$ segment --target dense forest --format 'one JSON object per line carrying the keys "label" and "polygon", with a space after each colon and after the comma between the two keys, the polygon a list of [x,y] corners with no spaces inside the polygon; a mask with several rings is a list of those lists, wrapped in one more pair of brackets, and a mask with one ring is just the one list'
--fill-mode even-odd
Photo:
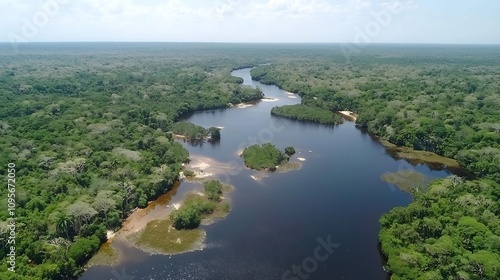
{"label": "dense forest", "polygon": [[[0,192],[2,198],[15,198],[16,274],[9,273],[10,236],[8,200],[2,199],[0,205],[0,279],[71,279],[81,274],[83,265],[106,238],[106,230],[119,228],[124,218],[137,207],[145,207],[148,202],[172,188],[190,155],[174,138],[174,134],[186,134],[188,138],[221,138],[217,128],[203,128],[178,121],[193,111],[229,107],[233,104],[262,98],[261,90],[241,85],[242,80],[229,75],[232,69],[271,63],[253,68],[251,77],[267,84],[274,84],[302,96],[302,106],[274,108],[275,115],[322,122],[324,115],[337,123],[336,110],[350,110],[358,114],[357,125],[398,145],[403,145],[457,159],[461,165],[484,179],[466,182],[456,178],[433,182],[428,191],[414,192],[415,201],[406,208],[396,208],[381,218],[382,229],[380,236],[383,251],[388,257],[387,267],[396,279],[499,279],[499,255],[500,109],[500,52],[497,47],[447,46],[371,46],[356,54],[344,55],[338,45],[314,45],[174,44],[34,44],[21,44],[19,53],[12,52],[7,44],[0,45],[0,175],[4,178],[15,176],[15,197],[6,186]],[[180,228],[194,226],[207,204],[194,211],[183,210],[172,216]],[[220,187],[213,185],[206,188],[215,202],[220,194]],[[288,157],[278,150],[279,161]]]}
{"label": "dense forest", "polygon": [[[399,207],[392,210],[380,219],[382,229],[379,236],[383,253],[389,258],[386,268],[392,275],[391,279],[437,279],[458,279],[463,280],[500,279],[500,123],[500,52],[498,47],[458,46],[374,46],[348,57],[331,51],[331,57],[317,51],[315,56],[291,57],[270,65],[262,66],[252,69],[252,78],[266,84],[273,84],[302,96],[302,106],[330,111],[349,110],[358,113],[356,124],[394,144],[432,152],[455,159],[464,167],[478,176],[489,180],[464,181],[459,177],[432,182],[429,189],[417,188],[413,192],[415,201],[405,208]],[[303,111],[293,111],[286,107],[274,108],[273,111],[289,112],[288,117],[305,119]],[[312,118],[317,112],[309,109]]]}
{"label": "dense forest", "polygon": [[500,185],[486,181],[464,181],[457,177],[453,177],[432,182],[427,192],[414,192],[415,201],[406,208],[400,207],[394,208],[380,219],[382,229],[379,236],[382,246],[382,250],[388,257],[387,267],[393,274],[392,280],[415,279],[429,280],[440,279],[467,279],[471,280],[494,279],[500,279]]}
{"label": "dense forest", "polygon": [[[185,134],[189,137],[206,136],[220,139],[220,131],[215,128],[206,129],[185,123],[174,123],[183,115],[196,110],[228,107],[232,104],[259,99],[263,92],[241,85],[242,80],[230,76],[230,69],[253,61],[234,58],[235,54],[224,55],[224,49],[179,46],[174,44],[167,46],[158,45],[54,44],[28,44],[21,47],[21,53],[10,52],[7,45],[0,46],[0,153],[1,177],[6,178],[8,169],[15,165],[15,191],[15,244],[7,243],[11,232],[7,200],[2,198],[0,208],[0,279],[67,279],[75,277],[82,272],[82,266],[106,239],[106,230],[119,228],[122,221],[135,207],[145,207],[148,202],[169,190],[178,179],[182,164],[188,160],[188,151],[173,139],[173,133]],[[8,260],[11,246],[15,247],[15,273],[8,272]],[[4,187],[0,192],[3,198],[7,198],[8,188]],[[246,52],[241,49],[240,56]]]}
{"label": "dense forest", "polygon": [[458,160],[459,164],[479,176],[484,176],[500,182],[500,86],[500,52],[497,47],[441,46],[422,47],[410,46],[403,47],[375,46],[365,50],[357,55],[350,56],[349,60],[339,52],[310,52],[316,56],[309,56],[290,57],[273,64],[252,69],[252,78],[266,84],[275,84],[284,89],[302,95],[302,105],[333,111],[348,110],[358,113],[357,125],[397,145],[408,146],[418,150],[426,150]]}

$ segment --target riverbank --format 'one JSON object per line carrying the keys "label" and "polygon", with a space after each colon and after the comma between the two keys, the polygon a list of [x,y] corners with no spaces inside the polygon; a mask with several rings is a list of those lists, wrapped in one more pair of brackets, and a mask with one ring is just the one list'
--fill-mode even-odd
{"label": "riverbank", "polygon": [[[471,174],[462,167],[459,164],[455,159],[444,157],[432,152],[415,150],[409,147],[397,146],[382,138],[371,135],[384,146],[390,154],[397,158],[408,160],[412,164],[426,163],[437,169],[444,167],[458,173],[463,176],[470,178],[475,178]],[[276,86],[285,92],[285,95],[289,95],[293,93],[271,80],[267,79],[263,82],[260,76],[255,78],[252,74],[251,79],[267,85],[272,85]],[[350,121],[356,122],[359,116],[354,112],[347,110],[341,110],[336,112],[337,114]],[[320,121],[308,119],[313,122],[320,123]],[[316,100],[318,98],[314,97],[312,98]]]}
{"label": "riverbank", "polygon": [[427,163],[439,167],[435,165],[443,165],[449,168],[457,170],[462,169],[457,161],[453,159],[441,156],[432,152],[427,151],[415,150],[409,147],[395,145],[384,139],[374,135],[372,137],[384,146],[389,153],[399,158],[405,159],[414,164],[423,163]]}
{"label": "riverbank", "polygon": [[[179,193],[180,182],[177,182],[172,189],[154,201],[151,201],[146,208],[141,209],[137,208],[127,217],[118,231],[113,233],[111,238],[106,242],[102,244],[98,252],[87,263],[86,268],[96,265],[105,266],[112,266],[118,264],[124,256],[114,242],[123,243],[127,246],[132,246],[145,252],[152,254],[164,254],[168,255],[179,254],[204,249],[206,233],[203,229],[199,228],[187,230],[177,230],[172,225],[171,215],[173,211],[178,210],[184,205],[195,202],[200,203],[204,203],[208,201],[208,197],[201,187],[191,187],[181,200],[176,200],[172,199]],[[220,200],[216,204],[213,212],[208,214],[204,214],[200,225],[208,225],[226,217],[229,214],[231,201],[229,194],[235,187],[224,184]],[[204,179],[198,178],[192,180],[188,179],[188,181],[198,186],[208,180]]]}
{"label": "riverbank", "polygon": [[344,118],[348,120],[353,121],[355,122],[357,119],[358,115],[351,111],[343,110],[344,111],[340,111],[336,112],[338,113],[344,117]]}
{"label": "riverbank", "polygon": [[181,182],[176,182],[171,190],[160,196],[155,200],[149,202],[146,208],[136,208],[122,223],[121,228],[114,232],[112,238],[108,238],[106,242],[101,245],[98,251],[88,262],[86,266],[87,268],[95,265],[113,266],[120,262],[123,256],[115,243],[123,242],[129,246],[134,246],[128,240],[129,236],[135,234],[143,229],[151,222],[157,220],[164,219],[168,216],[175,207],[173,206],[180,202],[172,199],[178,194]]}

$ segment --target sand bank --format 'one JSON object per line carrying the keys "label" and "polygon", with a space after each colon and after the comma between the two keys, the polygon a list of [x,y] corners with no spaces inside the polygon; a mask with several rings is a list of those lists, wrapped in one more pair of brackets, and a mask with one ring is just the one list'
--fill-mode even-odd
{"label": "sand bank", "polygon": [[338,113],[342,115],[348,119],[354,121],[358,120],[357,119],[357,114],[353,113],[355,112],[349,111],[338,111]]}
{"label": "sand bank", "polygon": [[261,99],[261,101],[266,102],[274,102],[280,100],[277,98],[273,98],[265,97]]}

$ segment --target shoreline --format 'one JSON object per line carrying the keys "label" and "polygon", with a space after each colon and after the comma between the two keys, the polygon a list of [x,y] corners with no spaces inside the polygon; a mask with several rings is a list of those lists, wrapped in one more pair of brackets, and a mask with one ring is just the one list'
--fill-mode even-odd
{"label": "shoreline", "polygon": [[[389,142],[389,141],[373,134],[369,133],[371,137],[375,139],[386,148],[388,152],[394,155],[398,158],[407,160],[411,163],[423,163],[435,168],[439,167],[435,165],[443,165],[452,172],[468,178],[475,178],[475,176],[467,170],[460,166],[455,159],[445,157],[429,151],[417,151],[410,147],[402,146],[398,146]],[[342,116],[346,120],[355,122],[359,116],[354,112],[347,110],[336,111],[336,113]],[[289,91],[282,87],[272,82],[268,84],[252,78],[252,80],[259,82],[265,85],[273,85],[284,91],[286,96],[300,95]],[[318,122],[312,122],[319,124]]]}
{"label": "shoreline", "polygon": [[235,189],[230,185],[222,185],[222,194],[219,201],[213,201],[209,199],[204,191],[194,190],[187,193],[181,203],[172,206],[177,210],[184,205],[191,205],[194,201],[215,203],[215,207],[211,213],[200,214],[201,218],[200,224],[196,228],[188,229],[177,229],[173,226],[172,221],[170,216],[151,221],[143,228],[133,234],[128,235],[126,239],[131,245],[140,250],[152,254],[171,256],[196,251],[203,250],[206,246],[205,242],[207,234],[203,227],[217,222],[227,217],[231,211],[229,194]]}
{"label": "shoreline", "polygon": [[[173,210],[177,210],[182,206],[189,197],[194,195],[202,197],[206,195],[202,187],[194,187],[187,192],[180,199],[175,199],[183,180],[193,184],[202,184],[206,181],[212,179],[217,180],[217,174],[224,172],[229,167],[211,158],[198,155],[190,155],[191,163],[184,166],[196,169],[195,176],[191,178],[180,176],[180,181],[177,181],[172,188],[154,200],[148,202],[148,205],[144,208],[135,208],[122,222],[120,228],[115,231],[107,230],[108,240],[102,243],[98,251],[90,258],[85,266],[85,269],[95,266],[112,266],[121,262],[123,258],[119,245],[117,248],[114,243],[122,243],[149,254],[174,255],[203,250],[205,246],[206,232],[200,227],[209,225],[215,223],[229,215],[230,211],[222,213],[220,209],[213,213],[203,218],[199,228],[194,229],[189,234],[202,236],[191,243],[187,249],[176,252],[165,252],[160,249],[155,248],[138,244],[138,242],[145,230],[148,229],[148,225],[162,223],[169,221],[169,217]],[[217,203],[221,208],[223,204],[231,205],[231,199],[229,195],[235,188],[230,185],[224,185],[221,200]],[[175,234],[183,234],[182,231],[175,230]],[[204,172],[209,169],[213,172]]]}
{"label": "shoreline", "polygon": [[[403,159],[407,161],[411,164],[425,164],[432,168],[440,170],[444,169],[448,169],[454,173],[458,173],[462,176],[470,178],[474,177],[471,173],[459,165],[459,163],[454,159],[445,157],[429,151],[420,150],[416,150],[410,147],[404,146],[398,146],[389,142],[389,141],[378,136],[370,133],[371,137],[383,146],[390,155],[400,159]],[[446,168],[441,168],[444,166]]]}
{"label": "shoreline", "polygon": [[344,117],[346,119],[350,121],[352,121],[356,122],[358,115],[355,113],[351,111],[345,110],[341,111],[337,111],[337,113]]}

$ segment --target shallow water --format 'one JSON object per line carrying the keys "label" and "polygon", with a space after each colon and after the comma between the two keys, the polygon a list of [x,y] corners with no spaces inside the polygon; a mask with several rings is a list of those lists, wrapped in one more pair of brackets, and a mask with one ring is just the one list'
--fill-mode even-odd
{"label": "shallow water", "polygon": [[[276,87],[263,85],[250,79],[249,69],[235,70],[232,75],[244,78],[246,84],[260,87],[267,97],[279,99],[272,102],[258,102],[255,106],[198,112],[186,117],[190,122],[207,127],[214,126],[224,127],[221,132],[222,141],[194,146],[184,144],[194,158],[202,159],[209,158],[218,163],[219,168],[212,169],[219,179],[236,187],[231,194],[232,210],[228,217],[214,224],[201,227],[207,231],[207,246],[204,250],[173,256],[155,255],[151,256],[125,244],[118,244],[125,258],[115,267],[92,267],[80,278],[85,280],[104,279],[299,279],[360,279],[384,280],[388,278],[382,267],[383,261],[378,248],[379,217],[395,206],[408,205],[412,196],[379,179],[382,174],[407,169],[418,171],[432,178],[446,177],[449,171],[434,171],[425,164],[410,165],[407,161],[394,159],[381,144],[349,122],[336,126],[328,126],[295,121],[271,116],[269,111],[275,106],[300,103],[300,97],[290,95]],[[291,144],[297,151],[292,160],[297,162],[297,157],[305,158],[301,169],[282,174],[275,173],[257,182],[250,177],[256,173],[245,168],[237,153],[247,145],[271,142],[281,149]],[[315,249],[328,239],[339,246],[332,251],[320,250],[319,256]],[[183,182],[178,190],[193,188],[192,183]],[[292,271],[294,265],[301,267],[299,272]]]}

